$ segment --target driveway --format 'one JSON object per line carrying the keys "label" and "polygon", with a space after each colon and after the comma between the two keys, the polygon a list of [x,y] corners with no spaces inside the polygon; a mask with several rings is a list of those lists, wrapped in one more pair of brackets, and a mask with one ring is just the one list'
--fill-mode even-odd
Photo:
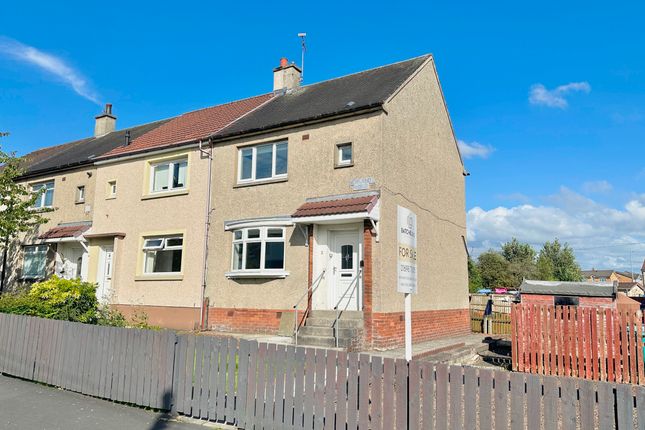
{"label": "driveway", "polygon": [[168,420],[164,414],[127,406],[33,383],[0,375],[0,429],[50,430],[105,429],[186,430],[197,430],[206,428],[199,425]]}

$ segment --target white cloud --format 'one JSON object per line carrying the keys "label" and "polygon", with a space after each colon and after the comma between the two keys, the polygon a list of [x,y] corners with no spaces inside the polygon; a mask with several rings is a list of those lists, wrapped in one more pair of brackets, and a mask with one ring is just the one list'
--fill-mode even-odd
{"label": "white cloud", "polygon": [[468,143],[462,140],[458,140],[458,146],[462,156],[464,159],[477,158],[487,158],[495,149],[490,145],[485,145],[475,141]]}
{"label": "white cloud", "polygon": [[78,71],[68,64],[62,59],[51,54],[46,53],[35,48],[9,38],[0,36],[0,55],[4,55],[19,61],[35,66],[44,71],[52,75],[71,87],[77,94],[95,103],[100,104],[98,96],[90,87],[88,80]]}
{"label": "white cloud", "polygon": [[612,191],[613,187],[608,181],[604,180],[600,180],[596,181],[588,181],[582,184],[582,189],[587,193],[607,193]]}
{"label": "white cloud", "polygon": [[[502,206],[488,210],[476,206],[468,211],[468,238],[475,255],[489,248],[496,248],[513,237],[531,244],[539,249],[544,242],[558,238],[571,244],[583,269],[591,267],[604,268],[630,269],[630,248],[633,255],[632,261],[635,268],[640,268],[645,257],[645,194],[636,196],[617,209],[602,205],[563,186],[557,194],[548,197],[543,205],[522,204],[510,207]],[[625,246],[636,242],[644,244]]]}
{"label": "white cloud", "polygon": [[572,92],[578,92],[589,93],[591,90],[591,85],[587,82],[572,82],[558,87],[551,90],[547,89],[543,84],[535,84],[530,88],[529,97],[529,102],[532,104],[558,108],[563,109],[567,107],[568,103],[565,97],[568,94]]}

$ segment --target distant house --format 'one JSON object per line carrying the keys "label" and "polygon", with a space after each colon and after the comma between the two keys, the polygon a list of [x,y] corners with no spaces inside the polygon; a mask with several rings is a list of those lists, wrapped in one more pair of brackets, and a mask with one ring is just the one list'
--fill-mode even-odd
{"label": "distant house", "polygon": [[630,297],[640,297],[644,295],[645,291],[643,288],[642,284],[637,281],[630,281],[626,282],[619,282],[617,288],[618,291],[624,293]]}
{"label": "distant house", "polygon": [[616,281],[620,283],[625,282],[629,282],[640,279],[639,273],[633,273],[626,271],[619,271],[611,269],[592,269],[590,270],[583,270],[581,273],[585,281],[593,283],[602,282],[612,282]]}

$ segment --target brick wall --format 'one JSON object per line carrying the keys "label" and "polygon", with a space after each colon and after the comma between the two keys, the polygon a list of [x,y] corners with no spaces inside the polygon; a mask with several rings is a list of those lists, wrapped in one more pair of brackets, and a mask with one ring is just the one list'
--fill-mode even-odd
{"label": "brick wall", "polygon": [[283,312],[290,312],[287,311],[264,309],[232,308],[209,308],[209,329],[217,331],[245,333],[252,333],[273,334],[277,333],[280,325],[280,320]]}
{"label": "brick wall", "polygon": [[[412,313],[412,335],[414,343],[451,336],[470,334],[470,320],[468,308],[447,310],[416,311]],[[372,347],[379,349],[398,347],[404,345],[404,313],[372,313]]]}
{"label": "brick wall", "polygon": [[[598,307],[596,306],[611,307],[615,307],[615,302],[613,298],[609,297],[579,297],[579,306]],[[525,304],[554,305],[554,295],[532,294],[523,294],[521,300]]]}

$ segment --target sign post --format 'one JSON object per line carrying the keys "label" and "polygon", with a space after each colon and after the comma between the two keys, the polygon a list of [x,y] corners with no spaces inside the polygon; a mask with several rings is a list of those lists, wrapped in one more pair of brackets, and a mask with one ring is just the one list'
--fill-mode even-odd
{"label": "sign post", "polygon": [[411,295],[417,293],[417,221],[416,214],[404,207],[397,206],[397,237],[398,241],[397,266],[397,291],[404,294],[405,326],[405,357],[408,362],[412,359],[412,326],[411,321],[412,299]]}

